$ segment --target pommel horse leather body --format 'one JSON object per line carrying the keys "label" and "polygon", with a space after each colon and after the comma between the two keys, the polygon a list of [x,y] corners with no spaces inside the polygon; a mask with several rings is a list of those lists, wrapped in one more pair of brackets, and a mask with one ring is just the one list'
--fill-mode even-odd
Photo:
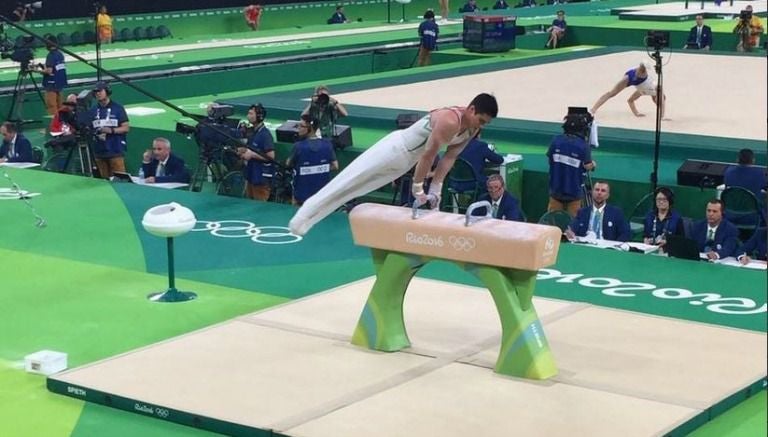
{"label": "pommel horse leather body", "polygon": [[352,338],[352,343],[372,349],[386,351],[396,351],[410,346],[403,318],[403,305],[405,292],[411,279],[422,266],[433,259],[449,260],[478,277],[491,293],[502,321],[502,344],[495,368],[496,372],[512,376],[536,379],[545,379],[555,375],[557,370],[545,336],[532,302],[537,270],[556,263],[561,234],[557,227],[492,219],[480,220],[465,226],[465,216],[437,211],[425,211],[415,219],[408,208],[374,204],[363,204],[356,207],[350,212],[350,221],[355,244],[371,247],[377,278]]}

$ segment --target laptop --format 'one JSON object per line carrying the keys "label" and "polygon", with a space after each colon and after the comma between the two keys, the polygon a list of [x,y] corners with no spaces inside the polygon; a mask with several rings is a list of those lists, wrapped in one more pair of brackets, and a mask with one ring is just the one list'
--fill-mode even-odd
{"label": "laptop", "polygon": [[700,252],[696,241],[682,236],[670,235],[666,237],[665,250],[670,257],[693,260],[700,260]]}
{"label": "laptop", "polygon": [[129,173],[121,172],[113,172],[113,181],[118,182],[125,182],[132,183],[133,181],[130,174]]}

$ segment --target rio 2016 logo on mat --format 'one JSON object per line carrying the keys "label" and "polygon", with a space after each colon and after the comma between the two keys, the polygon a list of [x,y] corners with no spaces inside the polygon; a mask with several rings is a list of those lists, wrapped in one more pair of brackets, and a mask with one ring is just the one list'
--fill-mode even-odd
{"label": "rio 2016 logo on mat", "polygon": [[302,240],[302,237],[291,233],[287,227],[279,226],[258,226],[251,222],[240,220],[206,221],[198,220],[196,226],[190,232],[209,232],[212,236],[220,238],[248,238],[255,243],[272,245],[297,243]]}
{"label": "rio 2016 logo on mat", "polygon": [[650,292],[651,296],[661,299],[667,299],[688,300],[689,305],[698,306],[704,306],[709,311],[722,314],[741,315],[759,314],[768,312],[768,307],[765,303],[761,305],[750,298],[722,296],[716,293],[698,293],[682,288],[661,288],[651,283],[633,282],[624,282],[618,279],[606,277],[597,277],[591,278],[579,273],[571,274],[563,273],[557,270],[544,268],[538,271],[537,280],[552,280],[558,283],[577,284],[583,287],[601,289],[601,293],[607,296],[622,298],[638,297],[638,292]]}

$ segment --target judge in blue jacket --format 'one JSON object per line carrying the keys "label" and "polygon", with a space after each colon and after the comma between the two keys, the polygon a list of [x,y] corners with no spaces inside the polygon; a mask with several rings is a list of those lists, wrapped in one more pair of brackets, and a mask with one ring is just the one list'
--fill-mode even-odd
{"label": "judge in blue jacket", "polygon": [[712,31],[710,27],[703,24],[703,15],[697,15],[695,19],[697,25],[690,29],[685,48],[689,49],[710,50],[712,43]]}
{"label": "judge in blue jacket", "polygon": [[4,122],[0,127],[0,134],[2,134],[2,146],[0,146],[0,163],[7,162],[33,162],[33,158],[32,147],[28,139],[18,132],[14,123],[10,122]]}
{"label": "judge in blue jacket", "polygon": [[171,145],[169,140],[159,137],[154,140],[152,150],[144,153],[142,167],[145,177],[145,183],[166,183],[170,182],[183,183],[188,183],[190,178],[184,162],[182,159],[171,153]]}
{"label": "judge in blue jacket", "polygon": [[[505,190],[503,178],[498,174],[494,174],[489,177],[486,184],[488,193],[479,199],[490,202],[492,206],[492,216],[500,220],[517,221],[525,221],[517,199]],[[473,215],[487,215],[487,208],[479,208],[473,212]]]}
{"label": "judge in blue jacket", "polygon": [[598,239],[627,242],[630,237],[630,228],[621,209],[612,205],[608,205],[607,201],[610,196],[610,187],[608,183],[600,181],[594,184],[592,192],[592,206],[588,206],[580,209],[571,223],[570,227],[566,232],[568,238],[572,239],[576,236],[586,236],[589,231],[593,232]]}
{"label": "judge in blue jacket", "polygon": [[706,219],[695,223],[693,228],[691,238],[697,242],[700,252],[706,253],[707,258],[712,261],[736,255],[738,243],[738,230],[735,225],[723,219],[724,204],[722,200],[718,199],[712,199],[707,203],[706,212]]}

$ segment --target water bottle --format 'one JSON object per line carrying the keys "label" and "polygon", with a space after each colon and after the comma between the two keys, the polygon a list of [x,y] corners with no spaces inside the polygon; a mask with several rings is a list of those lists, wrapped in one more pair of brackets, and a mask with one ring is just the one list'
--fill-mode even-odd
{"label": "water bottle", "polygon": [[145,174],[143,169],[143,165],[142,167],[140,167],[138,175],[140,181],[143,182],[144,182],[145,178]]}

